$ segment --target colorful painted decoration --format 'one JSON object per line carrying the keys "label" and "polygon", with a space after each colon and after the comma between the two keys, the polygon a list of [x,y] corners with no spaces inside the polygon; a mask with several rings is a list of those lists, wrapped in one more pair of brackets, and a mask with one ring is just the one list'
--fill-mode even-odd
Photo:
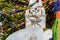
{"label": "colorful painted decoration", "polygon": [[55,24],[54,22],[53,29],[53,40],[60,40],[60,37],[59,39],[60,35],[60,31],[59,33],[60,29],[60,20],[59,22],[60,18],[60,2],[59,4],[60,0],[57,0],[56,4],[55,5],[57,6],[54,6],[56,11],[55,10],[56,15]]}
{"label": "colorful painted decoration", "polygon": [[60,11],[57,11],[56,14],[56,18],[55,22],[53,26],[53,40],[60,40],[59,36],[60,38],[60,31],[59,33],[60,29],[60,20],[59,22],[60,18]]}

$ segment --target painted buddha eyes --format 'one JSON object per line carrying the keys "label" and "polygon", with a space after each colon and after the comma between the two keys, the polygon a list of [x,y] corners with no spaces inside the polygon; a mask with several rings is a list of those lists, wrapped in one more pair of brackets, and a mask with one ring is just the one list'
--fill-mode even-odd
{"label": "painted buddha eyes", "polygon": [[34,13],[38,13],[40,11],[39,8],[32,8],[34,9],[30,9],[30,12]]}

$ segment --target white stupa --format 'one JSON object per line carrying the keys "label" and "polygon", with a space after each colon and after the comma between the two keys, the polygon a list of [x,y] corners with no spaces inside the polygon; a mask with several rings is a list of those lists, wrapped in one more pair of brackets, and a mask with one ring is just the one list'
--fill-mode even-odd
{"label": "white stupa", "polygon": [[[48,33],[49,31],[51,31],[50,29],[49,31],[45,31],[45,32],[43,32],[43,28],[45,28],[46,27],[46,14],[45,14],[45,10],[44,7],[41,7],[41,6],[44,6],[42,5],[42,1],[41,0],[39,0],[39,2],[38,3],[36,3],[36,0],[30,0],[29,5],[35,3],[30,9],[26,10],[25,14],[26,28],[25,29],[20,30],[12,34],[10,36],[8,36],[6,40],[45,40],[45,37],[46,39],[49,40],[50,37],[48,39],[45,36],[47,36],[47,34],[49,34],[49,36],[52,36],[52,33]],[[46,35],[45,34],[46,34]],[[50,34],[51,34],[51,35]],[[45,35],[45,36],[44,36]]]}
{"label": "white stupa", "polygon": [[[42,28],[42,29],[46,27],[46,14],[45,14],[45,10],[44,7],[43,8],[42,1],[41,0],[39,0],[39,2],[38,3],[36,2],[37,0],[30,0],[29,5],[33,5],[32,7],[30,7],[30,9],[26,10],[26,13],[25,13],[25,19],[26,19],[26,29],[27,27],[31,27],[31,21],[38,21],[38,23],[41,26],[40,28]],[[36,17],[33,17],[33,16],[36,16]],[[38,18],[35,18],[38,17]],[[32,17],[31,16],[32,16]]]}

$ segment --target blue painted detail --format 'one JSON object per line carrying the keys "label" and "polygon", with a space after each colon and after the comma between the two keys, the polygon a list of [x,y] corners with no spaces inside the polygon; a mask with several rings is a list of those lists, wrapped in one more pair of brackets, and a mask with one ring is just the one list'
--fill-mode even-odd
{"label": "blue painted detail", "polygon": [[49,40],[53,40],[51,37]]}
{"label": "blue painted detail", "polygon": [[41,19],[39,20],[38,21],[38,22],[42,22],[42,19]]}
{"label": "blue painted detail", "polygon": [[60,3],[59,5],[56,1],[54,4],[54,10],[53,11],[55,12],[60,11],[60,6],[59,8],[60,5]]}

